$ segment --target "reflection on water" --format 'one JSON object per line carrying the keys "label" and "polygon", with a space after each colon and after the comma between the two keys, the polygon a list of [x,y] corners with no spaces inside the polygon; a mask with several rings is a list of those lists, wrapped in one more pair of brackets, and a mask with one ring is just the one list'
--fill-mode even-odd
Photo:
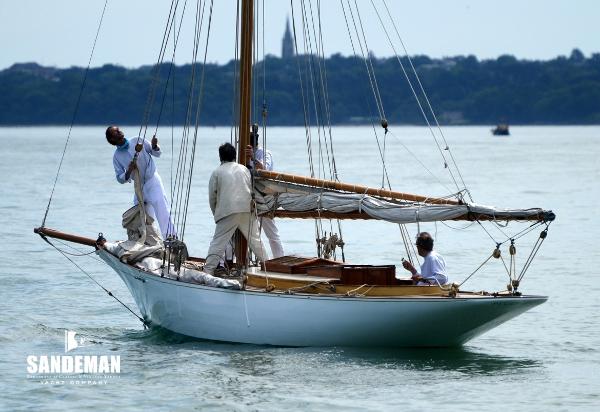
{"label": "reflection on water", "polygon": [[[449,371],[462,373],[468,375],[486,375],[513,374],[544,367],[542,361],[520,357],[509,357],[489,354],[464,347],[452,348],[291,348],[229,343],[197,339],[171,332],[158,326],[147,330],[129,330],[119,336],[107,336],[124,344],[138,342],[143,343],[145,352],[149,350],[158,353],[184,351],[192,350],[201,353],[218,353],[226,358],[227,365],[245,375],[262,376],[273,374],[281,357],[288,357],[302,359],[309,362],[318,362],[322,367],[335,368],[342,365],[371,368],[394,369],[408,371]],[[102,331],[106,339],[107,331]]]}
{"label": "reflection on water", "polygon": [[387,349],[340,349],[338,355],[340,359],[351,360],[362,365],[379,365],[391,368],[414,370],[449,371],[461,372],[470,375],[479,374],[483,375],[503,373],[510,374],[527,369],[538,368],[543,366],[540,361],[524,358],[514,358],[488,354],[474,351],[470,349],[458,347],[459,348],[409,348]]}

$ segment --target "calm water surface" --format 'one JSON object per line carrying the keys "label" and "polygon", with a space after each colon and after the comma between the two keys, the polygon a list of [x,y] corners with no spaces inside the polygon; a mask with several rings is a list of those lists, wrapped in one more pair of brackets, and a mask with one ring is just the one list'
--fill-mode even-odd
{"label": "calm water surface", "polygon": [[[600,406],[600,316],[598,268],[600,264],[599,231],[600,127],[513,127],[511,137],[492,137],[485,127],[457,127],[444,129],[467,186],[477,202],[505,207],[542,207],[554,210],[559,216],[521,288],[526,293],[549,295],[550,301],[457,349],[428,349],[278,348],[199,341],[158,330],[148,330],[60,254],[31,232],[42,220],[66,136],[66,127],[44,128],[0,128],[0,143],[3,156],[0,206],[2,221],[0,326],[1,358],[0,408],[7,410],[131,410],[435,410],[598,410]],[[124,238],[119,217],[131,202],[131,185],[120,185],[114,180],[111,161],[112,151],[103,138],[104,126],[74,129],[46,225],[93,238],[102,231],[108,239]],[[452,185],[430,135],[425,128],[399,127],[388,139],[385,157],[391,184],[395,190],[443,196]],[[64,330],[74,330],[87,338],[89,346],[72,353],[121,355],[121,373],[102,385],[51,384],[27,377],[27,355],[64,355]],[[192,255],[205,255],[214,227],[207,202],[206,181],[218,162],[216,146],[229,138],[229,128],[202,129],[186,237]],[[434,234],[437,249],[445,256],[452,281],[461,281],[488,256],[496,244],[478,226],[455,222],[420,226]],[[383,172],[370,128],[353,127],[334,130],[335,161],[343,181],[380,186]],[[397,226],[378,222],[343,222],[347,260],[358,263],[399,264],[403,250]],[[302,174],[309,173],[303,128],[273,128],[268,137],[277,170]],[[279,221],[286,252],[315,255],[313,222]],[[136,305],[116,275],[93,255],[72,258],[79,266],[132,307]],[[500,290],[506,286],[502,268],[496,264],[480,272],[465,285],[474,290]],[[164,155],[156,163],[167,188],[171,186],[171,131],[160,134]],[[489,229],[493,238],[501,240],[523,227],[511,224],[507,229]],[[538,231],[519,245],[517,262],[522,263]]]}

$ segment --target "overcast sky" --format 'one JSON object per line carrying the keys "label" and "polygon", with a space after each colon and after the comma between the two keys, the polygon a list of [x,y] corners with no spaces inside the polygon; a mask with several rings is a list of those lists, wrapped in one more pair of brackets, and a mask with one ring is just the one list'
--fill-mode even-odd
{"label": "overcast sky", "polygon": [[[573,48],[578,48],[588,56],[600,51],[600,0],[386,0],[410,54],[424,54],[435,57],[473,54],[479,58],[494,58],[502,54],[509,54],[528,59],[546,59],[569,54]],[[87,65],[96,30],[105,0],[0,0],[0,40],[2,44],[0,56],[0,70],[18,62],[37,62],[43,65],[63,67]],[[171,0],[109,0],[92,66],[110,63],[133,67],[155,63],[158,54]],[[215,0],[208,61],[225,63],[234,56],[235,14],[236,0]],[[321,0],[324,46],[327,55],[339,52],[345,55],[352,53],[339,0]],[[286,17],[291,14],[290,0],[265,0],[265,50],[279,56]],[[357,0],[369,46],[377,56],[389,56],[393,53],[371,5],[371,0]],[[176,60],[180,64],[192,61],[193,14],[196,0],[189,0]],[[386,12],[381,0],[372,0],[380,12]],[[294,12],[298,18],[300,11],[299,0],[294,0]],[[185,1],[180,0],[180,10]],[[318,0],[312,0],[313,8]]]}

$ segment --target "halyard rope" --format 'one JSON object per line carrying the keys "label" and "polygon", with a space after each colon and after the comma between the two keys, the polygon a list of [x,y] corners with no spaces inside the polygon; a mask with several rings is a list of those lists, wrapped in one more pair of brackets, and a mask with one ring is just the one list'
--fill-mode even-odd
{"label": "halyard rope", "polygon": [[91,63],[100,31],[107,6],[109,0],[105,0],[105,3],[101,15],[95,37],[89,59],[88,64],[86,68],[73,114],[67,137],[61,157],[55,179],[53,185],[48,203],[41,226],[44,227],[49,211],[51,203],[65,155],[70,140],[71,134],[76,117],[79,107],[89,71]]}

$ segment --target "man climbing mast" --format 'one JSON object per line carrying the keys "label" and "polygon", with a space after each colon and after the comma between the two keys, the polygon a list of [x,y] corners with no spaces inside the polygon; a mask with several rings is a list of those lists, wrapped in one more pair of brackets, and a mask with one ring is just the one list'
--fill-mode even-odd
{"label": "man climbing mast", "polygon": [[[131,182],[133,178],[132,174],[134,170],[138,170],[142,185],[144,201],[148,212],[158,223],[164,240],[171,236],[176,237],[177,235],[170,213],[161,178],[158,173],[152,157],[160,157],[161,152],[157,137],[153,137],[151,143],[145,140],[138,144],[138,137],[126,139],[123,132],[117,126],[109,126],[106,130],[105,135],[108,143],[116,147],[113,157],[113,164],[117,181],[122,184]],[[134,194],[134,205],[138,204],[138,197]]]}

